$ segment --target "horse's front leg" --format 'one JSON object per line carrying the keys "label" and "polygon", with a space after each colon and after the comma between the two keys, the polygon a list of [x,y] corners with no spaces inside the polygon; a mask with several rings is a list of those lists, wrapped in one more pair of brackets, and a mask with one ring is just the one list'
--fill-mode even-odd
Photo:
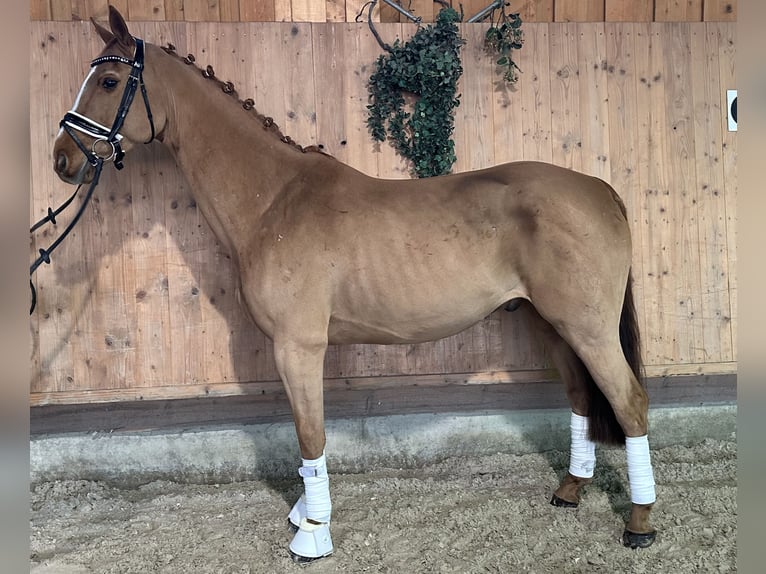
{"label": "horse's front leg", "polygon": [[275,337],[275,359],[291,405],[302,458],[299,474],[303,478],[305,493],[296,503],[289,515],[289,520],[297,530],[289,547],[293,559],[299,562],[308,562],[332,554],[333,548],[330,532],[331,504],[329,489],[329,479],[324,452],[325,442],[323,400],[323,360],[327,344],[326,335],[313,338],[307,333],[297,333],[290,337],[283,336]]}

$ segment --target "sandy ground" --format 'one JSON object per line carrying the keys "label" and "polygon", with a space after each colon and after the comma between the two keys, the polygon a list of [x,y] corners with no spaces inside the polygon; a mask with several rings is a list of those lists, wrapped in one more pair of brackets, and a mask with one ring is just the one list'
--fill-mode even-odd
{"label": "sandy ground", "polygon": [[676,446],[653,451],[658,500],[652,519],[660,534],[650,549],[628,550],[618,543],[629,509],[624,450],[600,450],[595,482],[587,488],[580,508],[573,510],[552,507],[547,501],[567,468],[567,453],[555,452],[517,456],[509,454],[453,459],[419,469],[371,469],[364,474],[332,475],[334,555],[305,567],[293,564],[286,549],[291,537],[285,518],[302,485],[297,480],[209,485],[188,485],[157,481],[129,490],[97,482],[67,481],[36,484],[31,491],[31,572],[35,574],[132,573],[193,574],[244,574],[293,572],[322,573],[497,573],[536,572],[716,573],[736,571],[736,442],[707,440],[693,447]]}

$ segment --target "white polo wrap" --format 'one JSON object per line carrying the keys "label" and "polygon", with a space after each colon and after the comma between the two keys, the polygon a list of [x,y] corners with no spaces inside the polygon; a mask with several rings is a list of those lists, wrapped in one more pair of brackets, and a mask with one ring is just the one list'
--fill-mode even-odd
{"label": "white polo wrap", "polygon": [[650,504],[655,502],[656,498],[655,489],[655,485],[650,457],[650,453],[647,434],[639,437],[626,437],[626,446],[628,473],[632,502],[636,504]]}
{"label": "white polo wrap", "polygon": [[595,443],[588,438],[589,426],[589,419],[572,412],[570,425],[571,433],[570,462],[569,473],[575,477],[584,478],[592,478],[596,461],[595,448]]}
{"label": "white polo wrap", "polygon": [[330,521],[332,507],[329,490],[329,478],[326,466],[326,460],[324,452],[318,459],[302,459],[302,466],[299,470],[299,474],[303,479],[305,490],[306,517],[318,522],[327,523]]}

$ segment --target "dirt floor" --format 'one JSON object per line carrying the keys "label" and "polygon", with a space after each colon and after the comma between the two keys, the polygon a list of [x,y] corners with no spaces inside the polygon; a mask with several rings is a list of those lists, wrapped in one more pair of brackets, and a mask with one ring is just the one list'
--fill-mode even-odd
{"label": "dirt floor", "polygon": [[660,534],[650,549],[628,550],[618,543],[629,508],[624,450],[600,449],[595,481],[586,491],[580,508],[573,510],[554,508],[547,501],[567,467],[567,453],[551,452],[519,456],[503,454],[455,459],[418,469],[372,469],[364,474],[340,475],[331,473],[334,555],[305,567],[292,564],[286,548],[291,538],[285,517],[301,489],[298,480],[207,485],[187,485],[159,481],[131,489],[121,489],[98,482],[70,481],[36,484],[31,491],[31,570],[32,574],[131,573],[193,574],[244,574],[293,572],[326,573],[499,573],[536,572],[715,573],[736,571],[736,441],[707,440],[693,447],[676,446],[652,451],[658,498],[652,521]]}

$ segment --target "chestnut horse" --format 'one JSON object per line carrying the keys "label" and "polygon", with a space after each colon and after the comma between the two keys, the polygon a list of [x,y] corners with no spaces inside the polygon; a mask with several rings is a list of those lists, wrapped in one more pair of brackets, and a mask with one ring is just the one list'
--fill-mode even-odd
{"label": "chestnut horse", "polygon": [[53,153],[55,171],[68,184],[91,181],[95,166],[155,138],[169,147],[190,184],[197,205],[237,265],[243,301],[257,326],[273,340],[276,363],[291,405],[300,448],[305,492],[288,515],[296,533],[289,547],[295,560],[309,561],[331,554],[329,480],[326,466],[323,403],[323,360],[328,344],[365,343],[388,344],[425,342],[456,334],[505,304],[524,305],[535,315],[561,375],[572,409],[571,467],[550,502],[558,506],[577,506],[580,488],[592,478],[596,442],[626,444],[632,509],[622,540],[627,547],[649,546],[656,536],[648,520],[655,496],[647,436],[648,397],[641,383],[640,349],[631,285],[631,240],[625,207],[614,190],[600,179],[542,162],[515,162],[477,171],[419,180],[384,180],[370,177],[313,148],[301,148],[253,108],[252,100],[240,101],[231,84],[219,81],[167,47],[157,47],[132,36],[119,12],[110,6],[110,30],[93,22],[105,46],[84,82],[72,110],[63,118]]}

